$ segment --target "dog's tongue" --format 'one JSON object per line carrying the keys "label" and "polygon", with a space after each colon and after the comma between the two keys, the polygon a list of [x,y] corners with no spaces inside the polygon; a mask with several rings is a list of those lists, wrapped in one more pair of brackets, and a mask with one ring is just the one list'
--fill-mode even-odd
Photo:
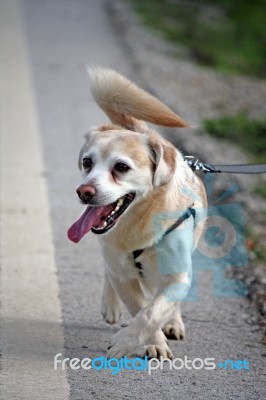
{"label": "dog's tongue", "polygon": [[84,235],[90,231],[92,227],[93,226],[97,225],[101,216],[104,212],[106,208],[106,206],[98,207],[94,207],[88,206],[85,211],[77,221],[69,228],[68,233],[68,238],[72,241],[76,243],[78,243]]}

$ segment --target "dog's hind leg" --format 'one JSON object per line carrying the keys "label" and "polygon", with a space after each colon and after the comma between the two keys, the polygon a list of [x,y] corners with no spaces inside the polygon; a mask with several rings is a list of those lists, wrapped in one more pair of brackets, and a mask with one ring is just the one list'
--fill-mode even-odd
{"label": "dog's hind leg", "polygon": [[120,305],[120,301],[118,296],[116,292],[113,288],[109,279],[107,272],[105,272],[104,291],[103,291],[101,307],[101,313],[105,321],[110,324],[113,324],[117,323],[120,318],[121,314]]}
{"label": "dog's hind leg", "polygon": [[163,326],[162,330],[167,338],[168,339],[176,340],[180,340],[184,339],[185,335],[185,327],[182,319],[180,307],[180,303],[178,302],[174,305],[173,310],[173,315],[171,319]]}

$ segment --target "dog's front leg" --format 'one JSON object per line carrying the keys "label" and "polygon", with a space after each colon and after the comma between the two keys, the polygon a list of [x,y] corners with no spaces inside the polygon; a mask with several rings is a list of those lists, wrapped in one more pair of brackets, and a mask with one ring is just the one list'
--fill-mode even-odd
{"label": "dog's front leg", "polygon": [[142,309],[146,306],[147,302],[146,301],[139,283],[138,279],[131,279],[127,281],[122,281],[118,279],[110,274],[109,278],[113,286],[120,298],[122,300],[130,314],[133,317]]}
{"label": "dog's front leg", "polygon": [[[120,358],[126,355],[128,356],[135,355],[143,356],[147,354],[150,357],[157,357],[161,356],[171,358],[172,356],[170,349],[168,347],[165,335],[161,329],[161,325],[169,318],[170,311],[173,305],[165,300],[165,296],[162,294],[155,298],[153,302],[140,311],[129,323],[128,325],[124,324],[121,330],[116,333],[111,340],[108,349],[108,357],[113,357]],[[163,317],[167,315],[166,319]]]}
{"label": "dog's front leg", "polygon": [[130,323],[115,334],[110,342],[108,356],[120,358],[126,355],[136,354],[141,356],[148,355],[150,358],[163,356],[161,357],[171,358],[172,354],[167,344],[166,338],[162,330],[163,326],[172,318],[176,310],[177,303],[186,296],[189,285],[189,279],[186,273],[181,273],[174,276],[169,275],[162,278],[162,281],[157,293],[152,302],[143,309],[130,321]]}
{"label": "dog's front leg", "polygon": [[103,298],[104,308],[109,307],[106,305],[111,297],[113,299],[118,296],[125,305],[131,316],[135,316],[141,309],[145,307],[147,303],[144,296],[142,289],[138,280],[135,275],[136,269],[132,259],[126,254],[119,254],[118,252],[114,252],[110,246],[106,245],[104,241],[101,243],[102,249],[106,263],[106,278]]}
{"label": "dog's front leg", "polygon": [[117,323],[120,318],[121,314],[119,297],[118,296],[111,283],[108,275],[106,271],[105,273],[104,289],[103,291],[101,307],[101,313],[105,321],[110,324],[114,324]]}

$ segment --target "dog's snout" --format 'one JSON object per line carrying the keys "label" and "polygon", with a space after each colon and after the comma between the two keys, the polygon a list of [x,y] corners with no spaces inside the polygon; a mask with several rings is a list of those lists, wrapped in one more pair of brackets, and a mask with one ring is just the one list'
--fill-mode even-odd
{"label": "dog's snout", "polygon": [[87,203],[93,198],[96,193],[96,191],[94,187],[90,185],[81,185],[77,188],[76,192],[81,200],[86,203]]}

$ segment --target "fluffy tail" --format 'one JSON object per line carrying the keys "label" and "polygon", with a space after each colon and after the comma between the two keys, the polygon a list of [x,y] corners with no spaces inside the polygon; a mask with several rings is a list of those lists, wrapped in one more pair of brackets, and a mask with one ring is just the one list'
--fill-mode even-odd
{"label": "fluffy tail", "polygon": [[91,84],[91,91],[94,98],[97,103],[108,116],[112,122],[124,126],[126,121],[128,123],[131,117],[163,126],[176,127],[188,127],[187,123],[184,121],[169,108],[156,98],[145,91],[139,88],[133,83],[118,73],[110,69],[98,67],[88,68]]}

